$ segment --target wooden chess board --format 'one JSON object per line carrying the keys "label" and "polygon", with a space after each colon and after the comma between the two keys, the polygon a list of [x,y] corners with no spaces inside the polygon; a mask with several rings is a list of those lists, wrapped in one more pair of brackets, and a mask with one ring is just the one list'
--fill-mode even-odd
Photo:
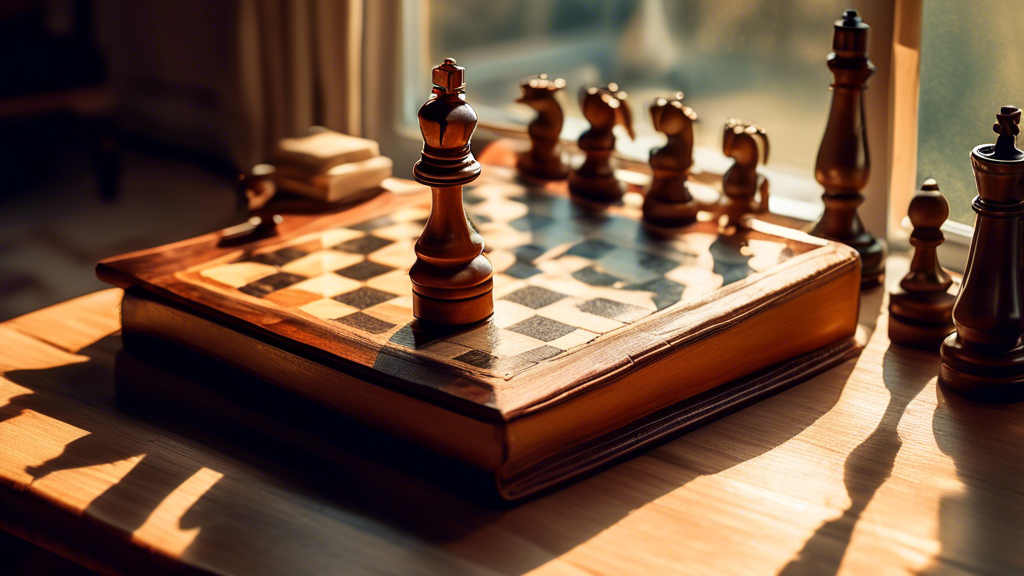
{"label": "wooden chess board", "polygon": [[[101,278],[132,289],[124,303],[125,345],[131,349],[135,336],[156,337],[203,352],[365,422],[497,474],[502,495],[515,499],[694,422],[694,402],[701,403],[700,419],[733,408],[826,368],[855,351],[851,338],[856,326],[859,264],[852,249],[760,223],[722,235],[713,222],[701,222],[665,236],[640,225],[638,208],[627,204],[596,212],[569,199],[561,182],[543,188],[524,186],[495,169],[464,191],[467,215],[483,236],[494,268],[495,315],[480,325],[460,328],[429,327],[413,319],[409,269],[415,258],[413,246],[430,211],[429,193],[385,194],[353,209],[322,216],[287,215],[277,236],[236,246],[218,246],[218,234],[105,261],[97,268]],[[622,432],[650,426],[655,416],[663,421],[659,433],[624,442]],[[612,438],[599,455],[581,455],[581,447],[594,448],[596,438]],[[522,479],[538,469],[545,469],[544,479]],[[687,418],[664,421],[664,409]]]}

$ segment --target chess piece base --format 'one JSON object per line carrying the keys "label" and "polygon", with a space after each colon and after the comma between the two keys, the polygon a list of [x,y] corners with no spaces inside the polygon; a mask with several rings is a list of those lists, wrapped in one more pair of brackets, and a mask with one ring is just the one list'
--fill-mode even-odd
{"label": "chess piece base", "polygon": [[942,363],[938,380],[942,386],[970,399],[990,403],[1014,403],[1024,401],[1024,346],[1019,345],[1012,350],[1000,353],[988,353],[967,348],[955,332],[946,337],[941,346]]}
{"label": "chess piece base", "polygon": [[903,346],[936,351],[948,335],[956,330],[952,320],[952,309],[956,296],[947,292],[938,292],[922,294],[912,294],[899,289],[890,294],[889,307],[889,337],[892,342]]}
{"label": "chess piece base", "polygon": [[519,156],[517,160],[517,168],[520,174],[526,180],[539,180],[543,181],[562,180],[566,179],[569,173],[568,166],[563,163],[559,160],[554,162],[538,162],[527,153]]}
{"label": "chess piece base", "polygon": [[570,191],[572,195],[597,203],[610,204],[621,200],[624,194],[623,188],[614,175],[600,176],[586,175],[576,171],[571,171],[568,178]]}
{"label": "chess piece base", "polygon": [[[427,322],[446,325],[463,325],[476,323],[486,319],[493,314],[493,285],[489,280],[486,292],[472,297],[459,299],[445,299],[425,296],[419,293],[414,289],[412,293],[413,307],[413,314],[417,319]],[[442,295],[443,290],[434,289],[435,296]]]}
{"label": "chess piece base", "polygon": [[674,228],[686,226],[696,221],[698,210],[697,202],[693,198],[685,202],[670,202],[648,196],[645,200],[643,206],[643,217],[645,222],[654,226]]}

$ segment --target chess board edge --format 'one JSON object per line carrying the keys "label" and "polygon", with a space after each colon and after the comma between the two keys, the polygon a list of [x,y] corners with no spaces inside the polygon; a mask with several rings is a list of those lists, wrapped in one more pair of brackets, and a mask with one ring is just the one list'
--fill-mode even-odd
{"label": "chess board edge", "polygon": [[[175,283],[170,272],[195,257],[227,252],[215,250],[216,233],[196,239],[101,262],[97,270],[100,278],[128,289],[121,309],[126,350],[139,349],[154,337],[198,351],[329,407],[349,417],[495,474],[503,498],[517,499],[623,455],[676,430],[696,426],[731,406],[764,396],[842,361],[856,351],[852,343],[859,302],[859,261],[854,250],[826,241],[774,268],[716,291],[714,296],[668,308],[572,353],[540,364],[503,382],[470,372],[454,373],[377,349],[374,362],[359,361],[295,337],[295,328],[268,310],[239,309],[222,301],[190,301],[192,288]],[[287,220],[281,235],[302,234],[319,225],[314,217]],[[386,210],[403,205],[406,200],[386,193],[367,204]],[[702,394],[717,398],[718,409],[701,402]],[[374,352],[348,347],[354,355]]]}

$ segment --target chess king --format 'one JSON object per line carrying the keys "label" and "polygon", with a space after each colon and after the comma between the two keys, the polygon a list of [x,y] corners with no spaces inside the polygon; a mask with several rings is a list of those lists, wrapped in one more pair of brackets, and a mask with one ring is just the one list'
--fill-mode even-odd
{"label": "chess king", "polygon": [[470,324],[487,318],[493,313],[493,267],[484,254],[484,240],[466,217],[462,195],[463,186],[473,181],[480,175],[481,167],[470,150],[470,140],[477,124],[477,114],[465,100],[465,69],[456,65],[454,59],[446,59],[432,71],[433,89],[429,98],[418,111],[418,119],[424,141],[421,158],[414,166],[414,180],[431,187],[432,196],[431,211],[423,232],[417,241],[414,250],[417,258],[410,270],[414,316],[421,320],[439,324],[452,325]]}
{"label": "chess king", "polygon": [[990,401],[1024,401],[1024,346],[1021,342],[1024,331],[1024,295],[1022,291],[1022,226],[1024,222],[1024,153],[1015,146],[1022,111],[1012,106],[1002,106],[993,129],[999,134],[996,143],[976,146],[970,156],[979,192],[971,204],[977,215],[968,263],[959,293],[953,306],[952,317],[956,330],[946,338],[941,347],[942,363],[939,374],[939,383],[971,398]]}

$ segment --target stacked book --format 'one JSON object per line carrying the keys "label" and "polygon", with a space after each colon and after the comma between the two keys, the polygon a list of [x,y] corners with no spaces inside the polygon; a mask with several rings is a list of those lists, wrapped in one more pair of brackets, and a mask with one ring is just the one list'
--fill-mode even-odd
{"label": "stacked book", "polygon": [[382,181],[392,175],[393,162],[389,157],[381,156],[378,142],[323,129],[302,137],[282,139],[273,153],[272,162],[275,167],[274,180],[279,188],[326,202],[333,202],[348,199],[379,187]]}

